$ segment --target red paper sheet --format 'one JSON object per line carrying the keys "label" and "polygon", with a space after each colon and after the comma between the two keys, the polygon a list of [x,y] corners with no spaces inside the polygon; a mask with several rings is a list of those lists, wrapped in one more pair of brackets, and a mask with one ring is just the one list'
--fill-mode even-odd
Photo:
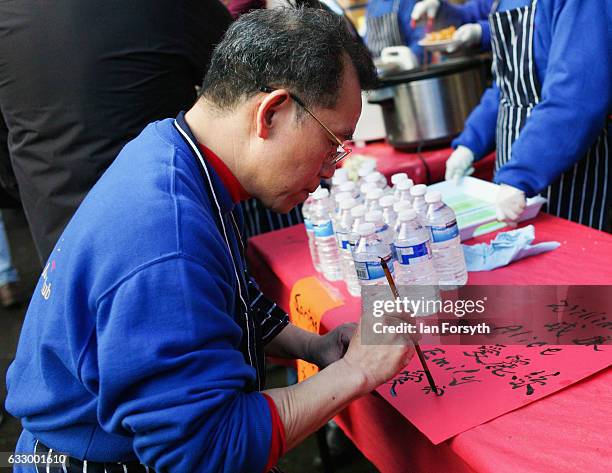
{"label": "red paper sheet", "polygon": [[442,396],[432,393],[417,357],[395,378],[377,390],[384,398],[435,444],[562,389],[612,364],[612,347],[608,345],[599,345],[596,352],[594,347],[570,346],[552,346],[527,348],[523,346],[488,346],[483,349],[477,346],[454,346],[422,347],[437,387],[441,388]]}

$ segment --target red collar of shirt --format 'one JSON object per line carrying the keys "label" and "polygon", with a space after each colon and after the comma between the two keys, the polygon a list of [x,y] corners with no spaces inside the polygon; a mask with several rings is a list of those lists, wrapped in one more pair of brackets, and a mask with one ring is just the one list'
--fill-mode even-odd
{"label": "red collar of shirt", "polygon": [[237,203],[250,197],[238,180],[224,162],[211,150],[202,144],[198,143],[199,148],[205,156],[228,190],[233,202]]}

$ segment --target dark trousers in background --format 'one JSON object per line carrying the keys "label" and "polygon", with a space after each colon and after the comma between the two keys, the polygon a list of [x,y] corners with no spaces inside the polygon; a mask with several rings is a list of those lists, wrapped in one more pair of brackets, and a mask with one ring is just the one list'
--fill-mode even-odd
{"label": "dark trousers in background", "polygon": [[[196,98],[195,86],[201,82],[213,48],[231,22],[231,17],[225,7],[216,0],[145,0],[90,2],[79,0],[5,0],[0,3],[0,115],[0,139],[4,131],[12,165],[27,218],[41,261],[46,260],[65,226],[89,190],[127,142],[133,138],[151,121],[174,116],[181,110],[190,107]],[[0,180],[10,181],[11,177],[0,152]]]}

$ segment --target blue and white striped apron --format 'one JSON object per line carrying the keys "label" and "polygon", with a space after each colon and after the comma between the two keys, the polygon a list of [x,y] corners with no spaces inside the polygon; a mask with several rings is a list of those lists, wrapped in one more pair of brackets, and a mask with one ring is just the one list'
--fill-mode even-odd
{"label": "blue and white striped apron", "polygon": [[[533,52],[534,22],[537,0],[527,6],[501,12],[496,11],[499,4],[499,0],[494,3],[489,19],[493,53],[493,74],[500,91],[500,103],[497,120],[496,135],[496,171],[510,160],[513,142],[519,137],[522,128],[529,118],[534,107],[539,103],[541,87],[537,75]],[[546,211],[551,214],[602,230],[610,231],[610,210],[612,198],[611,174],[609,168],[611,139],[609,126],[604,128],[583,158],[579,160],[543,192],[548,201]]]}

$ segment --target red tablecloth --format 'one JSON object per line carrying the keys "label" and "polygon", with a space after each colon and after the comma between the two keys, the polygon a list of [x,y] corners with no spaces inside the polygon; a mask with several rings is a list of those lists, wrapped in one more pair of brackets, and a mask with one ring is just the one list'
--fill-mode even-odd
{"label": "red tablecloth", "polygon": [[[384,400],[371,394],[353,403],[337,417],[337,421],[365,455],[383,472],[462,472],[467,471],[490,472],[612,472],[612,461],[609,454],[612,406],[612,372],[609,368],[575,385],[463,433],[436,447]],[[612,236],[559,218],[543,214],[530,222],[535,224],[537,241],[557,240],[563,244],[557,250],[520,261],[494,271],[470,273],[469,284],[612,284],[612,272],[609,267],[612,257]],[[292,286],[297,280],[315,274],[309,256],[304,228],[300,225],[252,238],[249,247],[250,268],[265,292],[287,310]],[[333,317],[324,316],[321,323],[324,331],[345,321],[358,319],[360,301],[347,295],[343,283],[334,283],[346,299],[344,308],[333,310]],[[488,242],[495,234],[489,234],[473,239],[469,243]]]}
{"label": "red tablecloth", "polygon": [[[445,148],[422,151],[420,156],[416,153],[403,152],[394,149],[390,144],[382,143],[374,143],[362,148],[355,148],[353,152],[367,155],[377,160],[377,169],[389,179],[392,174],[399,172],[406,172],[413,181],[418,184],[422,183],[429,184],[442,181],[444,177],[446,160],[452,152],[452,148]],[[474,177],[487,180],[492,180],[495,153],[492,153],[476,163]]]}

